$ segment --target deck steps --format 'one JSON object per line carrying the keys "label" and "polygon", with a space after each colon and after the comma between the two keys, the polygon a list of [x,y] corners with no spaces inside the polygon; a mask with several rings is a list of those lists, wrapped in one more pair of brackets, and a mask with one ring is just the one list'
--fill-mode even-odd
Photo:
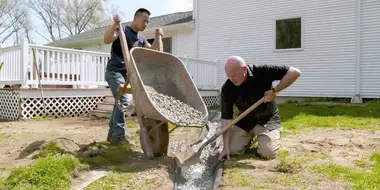
{"label": "deck steps", "polygon": [[[110,118],[111,115],[114,107],[115,98],[112,95],[110,90],[110,93],[106,95],[104,101],[97,104],[97,106],[95,110],[91,110],[90,112],[90,116],[100,118]],[[132,107],[128,107],[128,110],[126,116],[127,116],[133,113],[134,112],[134,108],[131,106]]]}

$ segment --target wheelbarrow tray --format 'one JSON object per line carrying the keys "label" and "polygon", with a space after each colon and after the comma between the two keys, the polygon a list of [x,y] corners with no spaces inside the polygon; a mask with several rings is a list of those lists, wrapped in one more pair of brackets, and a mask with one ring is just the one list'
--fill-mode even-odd
{"label": "wheelbarrow tray", "polygon": [[[203,100],[184,64],[179,58],[171,54],[146,48],[135,47],[130,50],[131,58],[131,62],[127,66],[128,77],[132,89],[133,103],[137,113],[141,116],[165,122],[176,124],[177,123],[160,112],[156,107],[149,96],[147,91],[155,91],[164,95],[171,96],[180,101],[191,106],[195,109],[201,112],[204,116],[205,125],[206,124],[208,116],[207,108]],[[198,122],[193,124],[189,124],[188,126],[197,126],[202,127]]]}

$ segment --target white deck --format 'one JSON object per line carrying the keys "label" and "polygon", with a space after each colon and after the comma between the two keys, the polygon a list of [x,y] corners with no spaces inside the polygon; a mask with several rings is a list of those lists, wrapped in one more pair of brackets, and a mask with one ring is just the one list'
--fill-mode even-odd
{"label": "white deck", "polygon": [[[78,50],[71,49],[29,44],[24,40],[19,45],[9,46],[4,48],[0,48],[0,63],[4,62],[3,68],[0,72],[0,88],[4,85],[19,85],[23,88],[38,88],[38,80],[33,63],[33,48],[36,52],[37,66],[41,75],[41,85],[50,85],[50,87],[81,88],[104,88],[108,85],[105,79],[105,71],[107,62],[110,57],[109,53],[98,52]],[[218,78],[217,77],[217,70],[218,66],[216,62],[198,60],[179,57],[183,62],[197,87],[201,89],[217,89]]]}

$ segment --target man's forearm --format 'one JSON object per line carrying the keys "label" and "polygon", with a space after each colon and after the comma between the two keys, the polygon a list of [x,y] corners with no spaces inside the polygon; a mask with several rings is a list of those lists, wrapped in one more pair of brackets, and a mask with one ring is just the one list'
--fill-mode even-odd
{"label": "man's forearm", "polygon": [[104,35],[104,43],[107,44],[111,43],[113,40],[114,34],[116,30],[117,26],[116,24],[112,24],[108,29]]}
{"label": "man's forearm", "polygon": [[285,89],[295,82],[301,74],[300,70],[294,67],[290,67],[288,72],[286,74],[281,80],[280,83],[274,88],[278,91],[281,91]]}
{"label": "man's forearm", "polygon": [[156,35],[153,43],[151,47],[152,49],[160,51],[163,51],[163,47],[162,36],[160,35]]}
{"label": "man's forearm", "polygon": [[[229,150],[230,146],[230,141],[232,133],[231,132],[231,128],[227,130],[223,135],[223,144],[224,148],[228,148]],[[222,119],[221,122],[221,129],[225,128],[231,121],[232,120],[228,120]]]}

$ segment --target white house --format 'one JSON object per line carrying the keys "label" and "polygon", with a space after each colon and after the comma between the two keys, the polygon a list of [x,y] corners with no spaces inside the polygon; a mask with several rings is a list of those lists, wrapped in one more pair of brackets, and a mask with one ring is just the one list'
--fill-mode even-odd
{"label": "white house", "polygon": [[[236,2],[224,0],[217,0],[201,1],[197,0],[195,5],[196,31],[197,40],[196,57],[201,59],[212,60],[219,59],[224,60],[230,55],[241,55],[248,63],[257,64],[286,64],[300,68],[303,73],[302,77],[291,87],[282,94],[287,96],[342,97],[353,97],[357,95],[363,98],[380,98],[380,0],[328,1],[282,0],[272,1],[240,1]],[[293,44],[286,43],[284,39],[292,39]],[[220,79],[225,76],[221,72]]]}
{"label": "white house", "polygon": [[[166,51],[178,56],[186,56],[196,59],[218,62],[218,68],[207,72],[217,72],[217,87],[221,86],[226,79],[223,67],[224,61],[231,55],[238,55],[243,57],[248,64],[284,64],[298,67],[303,73],[302,77],[292,86],[283,92],[281,96],[308,97],[344,97],[359,101],[363,98],[380,98],[380,0],[336,1],[307,1],[301,0],[253,1],[242,1],[212,0],[204,1],[194,0],[193,11],[176,13],[152,18],[150,28],[143,34],[148,38],[152,38],[154,27],[158,26],[163,28],[167,37],[165,41]],[[109,52],[110,47],[103,44],[102,38],[106,28],[96,29],[96,30],[56,42],[50,45],[98,51]]]}
{"label": "white house", "polygon": [[[142,34],[152,42],[154,27],[161,27],[165,31],[164,50],[182,58],[207,104],[211,105],[218,101],[217,91],[225,81],[224,62],[230,55],[240,55],[250,64],[285,64],[300,68],[303,74],[297,82],[279,95],[282,96],[305,97],[346,97],[358,102],[363,98],[380,98],[380,0],[332,1],[279,0],[270,2],[264,1],[242,1],[212,0],[204,1],[194,0],[193,11],[175,13],[151,18],[150,27]],[[40,92],[36,88],[40,82],[45,87],[44,94],[47,99],[48,113],[55,115],[79,115],[109,104],[103,103],[110,93],[104,78],[104,72],[111,46],[103,44],[103,35],[108,27],[103,27],[45,45],[28,44],[25,40],[14,46],[0,47],[0,63],[4,62],[0,75],[0,86],[12,84],[17,89],[0,89],[0,102],[1,118],[13,119],[18,118],[30,118],[40,114],[41,106]],[[39,82],[33,63],[33,50],[37,51],[36,58],[41,77]],[[98,87],[94,89],[89,89],[93,85]],[[80,106],[85,102],[87,107]]]}

